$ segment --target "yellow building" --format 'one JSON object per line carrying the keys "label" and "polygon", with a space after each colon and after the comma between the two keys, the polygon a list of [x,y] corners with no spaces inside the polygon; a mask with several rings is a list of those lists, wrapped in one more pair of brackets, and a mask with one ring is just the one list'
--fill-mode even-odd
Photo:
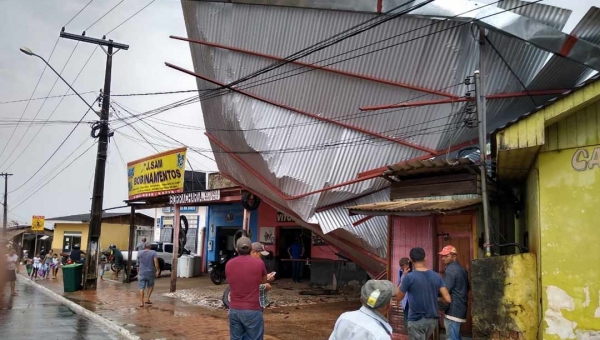
{"label": "yellow building", "polygon": [[[52,249],[56,252],[69,252],[75,244],[81,245],[81,250],[86,251],[87,246],[90,214],[80,214],[46,219],[47,223],[51,223],[54,227],[54,236],[52,244]],[[104,213],[102,221],[100,243],[100,249],[108,249],[110,244],[115,244],[120,250],[128,250],[130,223],[130,213]],[[135,221],[136,229],[134,245],[143,237],[147,237],[150,242],[153,238],[153,232],[154,219],[144,214],[136,213]]]}
{"label": "yellow building", "polygon": [[600,339],[600,124],[600,81],[595,77],[579,88],[571,91],[549,104],[525,116],[496,132],[492,138],[493,148],[497,161],[497,174],[499,182],[519,190],[524,214],[519,217],[518,238],[527,242],[530,250],[537,258],[538,293],[541,298],[539,312],[539,338],[548,340],[561,339]]}

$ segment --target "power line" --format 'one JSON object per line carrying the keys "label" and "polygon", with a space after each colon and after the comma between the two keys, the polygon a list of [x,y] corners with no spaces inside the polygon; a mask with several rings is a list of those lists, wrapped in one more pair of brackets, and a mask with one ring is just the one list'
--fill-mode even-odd
{"label": "power line", "polygon": [[521,86],[533,103],[534,104],[534,108],[538,106],[538,105],[528,89],[520,78],[507,61],[487,36],[485,36],[485,39],[493,49],[500,58],[504,64],[508,69],[511,73],[517,80]]}
{"label": "power line", "polygon": [[239,79],[224,85],[220,86],[212,92],[214,93],[223,89],[229,89],[236,85],[281,67],[296,60],[300,59],[341,42],[352,37],[374,28],[389,21],[404,15],[414,10],[422,7],[434,1],[435,0],[427,0],[406,9],[393,14],[390,14],[412,2],[408,1],[376,17],[354,26],[317,43],[311,46],[282,59],[268,66]]}
{"label": "power line", "polygon": [[67,165],[64,167],[54,176],[44,184],[43,185],[38,187],[35,191],[26,198],[14,206],[11,210],[15,209],[24,203],[32,197],[43,188],[49,184],[51,182],[59,175],[68,168],[76,161],[80,158],[92,148],[97,142],[98,141],[94,141],[94,143]]}
{"label": "power line", "polygon": [[[10,192],[12,193],[18,190],[22,187],[26,185],[34,176],[38,174],[47,163],[52,159],[74,132],[81,122],[89,112],[91,108],[88,108],[84,114],[82,116],[78,124],[76,124],[62,142],[50,156],[38,169],[35,173],[19,186],[15,189]],[[93,105],[96,101],[95,101],[91,104]]]}
{"label": "power line", "polygon": [[[26,150],[28,150],[31,145],[37,137],[39,132],[45,126],[42,123],[42,128],[36,133],[26,146],[19,154],[6,168],[10,168],[15,162],[23,156]],[[83,71],[86,67],[96,51],[99,45],[96,45],[92,52],[84,64],[81,68],[76,76],[73,81],[73,85],[78,80]],[[50,114],[46,119],[46,122],[53,116],[56,111],[63,101],[65,97],[63,96]],[[68,88],[65,93],[65,96],[72,89]],[[82,120],[76,121],[76,125],[81,124]]]}
{"label": "power line", "polygon": [[[31,123],[30,123],[24,133],[20,137],[16,145],[12,150],[6,159],[6,160],[2,165],[6,164],[17,149],[27,133],[28,133],[31,127]],[[66,68],[79,44],[79,42],[77,42],[74,47],[62,68],[59,74],[62,75],[62,74]],[[44,100],[39,108],[33,118],[35,120],[41,111],[45,104],[47,100]],[[56,85],[60,79],[60,77],[56,77],[56,79],[48,93],[48,97],[54,89]]]}
{"label": "power line", "polygon": [[34,184],[27,190],[26,190],[20,194],[22,195],[16,200],[19,200],[27,195],[38,187],[42,182],[48,178],[62,165],[86,143],[89,139],[85,138],[72,152],[59,162],[56,165],[56,166],[43,176]]}
{"label": "power line", "polygon": [[120,2],[113,7],[107,12],[98,19],[87,28],[83,31],[85,32],[87,31],[97,23],[101,20],[107,15],[110,13],[121,4],[125,1],[123,0],[120,1]]}
{"label": "power line", "polygon": [[[43,69],[42,73],[38,79],[38,80],[30,97],[30,99],[33,98],[34,95],[47,68],[46,64]],[[13,130],[7,142],[4,147],[0,153],[0,160],[6,149],[10,143],[18,125]],[[60,38],[57,38],[57,39],[52,49],[50,56],[49,55],[48,61],[50,61],[53,55],[57,45]],[[22,120],[24,115],[32,100],[29,100],[20,117],[20,120]]]}
{"label": "power line", "polygon": [[156,1],[157,0],[153,0],[151,1],[139,10],[125,20],[115,27],[105,34],[105,36],[107,36],[114,31],[131,19],[134,17],[146,8]]}
{"label": "power line", "polygon": [[90,0],[85,6],[70,19],[63,27],[64,28],[69,24],[84,10],[94,1],[92,0]]}
{"label": "power line", "polygon": [[[295,76],[322,69],[326,67],[357,58],[414,41],[462,26],[482,19],[500,14],[508,11],[533,4],[544,0],[539,0],[518,6],[496,13],[466,22],[424,35],[371,51],[333,62],[325,65],[317,66],[308,70],[296,73],[292,75],[265,82],[265,80],[296,71],[310,66],[314,66],[319,63],[325,61],[344,55],[378,44],[431,26],[440,24],[442,22],[447,21],[470,12],[498,3],[499,1],[492,3],[455,15],[455,16],[413,29],[394,36],[383,39],[327,58],[320,60],[308,65],[300,66],[291,70],[260,79],[246,84],[245,87],[232,89],[230,85],[227,89],[218,88],[222,94],[214,93],[209,93],[204,97],[199,98],[202,101],[228,94],[233,90],[243,90],[270,83],[275,81],[282,80]],[[256,83],[260,84],[253,86],[248,86]]]}

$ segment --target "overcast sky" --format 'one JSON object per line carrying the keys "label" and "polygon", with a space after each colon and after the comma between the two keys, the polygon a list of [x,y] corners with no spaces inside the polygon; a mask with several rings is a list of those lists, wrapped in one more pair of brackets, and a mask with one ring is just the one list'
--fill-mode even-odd
{"label": "overcast sky", "polygon": [[[189,69],[193,69],[188,43],[170,39],[169,35],[187,36],[180,1],[174,0],[158,0],[108,36],[115,41],[128,44],[131,48],[113,56],[112,94],[196,89],[195,78],[165,67],[163,62],[168,61]],[[59,35],[60,29],[90,0],[49,1],[41,0],[2,0],[0,4],[0,43],[3,47],[0,53],[0,102],[29,98],[44,67],[42,60],[22,54],[18,48],[26,46],[47,60]],[[0,158],[0,172],[7,171],[14,174],[9,180],[9,192],[25,185],[9,195],[9,208],[14,207],[51,178],[44,179],[57,165],[56,173],[93,143],[88,124],[81,124],[61,149],[39,173],[29,180],[69,133],[75,124],[47,126],[33,125],[25,135],[29,122],[38,113],[37,119],[47,119],[61,99],[48,99],[42,107],[43,100],[32,101],[22,118],[27,121],[17,129],[6,151]],[[82,157],[29,199],[9,213],[10,218],[28,222],[34,213],[48,217],[89,212],[96,151],[95,145]],[[130,140],[118,132],[110,146],[106,179],[104,207],[120,206],[127,199],[126,162],[157,152],[152,148]],[[150,0],[126,0],[86,32],[87,36],[99,38],[147,4]],[[103,86],[106,55],[98,48],[77,81],[71,84],[80,92],[97,91]],[[66,31],[79,34],[121,0],[95,0],[74,20],[66,27]],[[174,95],[112,98],[118,102],[137,111],[145,111],[194,95],[190,93]],[[163,113],[154,118],[203,127],[200,103],[196,103]],[[18,120],[23,113],[27,102],[0,105],[0,152],[8,141],[15,125],[5,125],[8,119]],[[153,121],[152,125],[186,144],[206,149],[210,147],[202,131],[175,128]],[[79,120],[88,107],[78,98],[73,96],[64,99],[50,120]],[[62,74],[71,83],[94,50],[94,45],[80,43]],[[69,40],[60,39],[49,64],[60,72],[77,43]],[[33,97],[47,97],[57,77],[47,69]],[[217,170],[214,163],[196,154],[190,154],[194,170]],[[49,95],[63,95],[68,88],[60,80]],[[125,128],[118,131],[142,140],[135,131]],[[137,123],[137,129],[158,134],[145,125]],[[7,164],[7,157],[22,137],[23,138]],[[85,139],[85,144],[71,157],[67,158]],[[95,94],[88,94],[83,97],[90,102],[95,99]],[[94,120],[94,113],[88,113],[86,120]],[[153,143],[166,144],[153,138],[147,136]],[[35,135],[34,140],[27,150],[23,151]]]}
{"label": "overcast sky", "polygon": [[[0,105],[0,152],[9,141],[11,132],[16,131],[5,151],[0,157],[0,172],[7,171],[14,174],[9,180],[9,218],[28,223],[34,214],[51,217],[89,212],[95,160],[95,146],[69,167],[50,181],[59,171],[92,144],[87,123],[80,125],[66,143],[38,174],[34,174],[64,139],[75,124],[43,126],[36,123],[25,133],[33,117],[44,120],[53,114],[50,120],[79,120],[88,107],[76,96],[66,97],[59,106],[60,98],[31,101],[26,110],[27,102],[4,104],[2,102],[30,98],[44,67],[42,60],[19,53],[19,47],[26,46],[45,58],[49,57],[61,29],[89,0],[50,1],[44,0],[0,0]],[[163,62],[168,61],[188,69],[193,69],[189,48],[186,43],[169,39],[169,35],[187,36],[179,0],[157,0],[107,37],[115,41],[130,45],[130,49],[116,54],[113,59],[112,94],[118,94],[196,89],[195,78],[165,67]],[[62,75],[80,92],[97,91],[103,86],[106,55],[98,48],[77,80],[73,82],[94,49],[93,45],[60,39],[49,62],[59,71],[63,68],[70,54],[74,52]],[[124,163],[157,152],[149,146],[127,138],[143,139],[128,127],[119,130],[109,148],[104,207],[120,206],[127,197],[126,168]],[[116,8],[88,30],[85,35],[99,38],[147,4],[151,0],[95,0],[66,27],[66,31],[79,34],[117,4]],[[163,113],[148,123],[188,145],[206,149],[210,146],[202,130],[183,129],[165,125],[165,121],[204,128],[200,104],[196,103]],[[115,97],[114,100],[136,111],[142,112],[189,97],[194,94],[179,94],[141,97]],[[544,4],[571,8],[573,12],[564,30],[568,33],[597,0],[545,0]],[[50,91],[57,77],[47,69],[33,97],[64,94],[67,88],[61,81]],[[196,154],[189,154],[195,170],[217,170],[214,163]],[[158,134],[139,122],[135,126],[152,142],[166,144],[147,134]],[[24,122],[14,131],[14,122],[23,115]],[[85,94],[85,99],[91,102],[95,99],[95,94]],[[94,120],[94,113],[89,113],[85,120]],[[494,0],[482,0],[487,4]]]}

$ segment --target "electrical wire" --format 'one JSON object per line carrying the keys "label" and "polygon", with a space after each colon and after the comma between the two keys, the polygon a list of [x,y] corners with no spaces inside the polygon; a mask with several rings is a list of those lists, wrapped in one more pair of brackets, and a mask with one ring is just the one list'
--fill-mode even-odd
{"label": "electrical wire", "polygon": [[[41,74],[33,90],[29,100],[20,117],[20,120],[22,120],[24,115],[28,108],[35,93],[47,68],[47,65],[45,65]],[[18,126],[13,129],[13,130],[8,140],[4,146],[4,147],[0,153],[0,159],[1,159],[3,155],[11,141]],[[57,38],[57,39],[53,47],[50,55],[48,58],[48,62],[50,61],[54,53],[60,38]]]}
{"label": "electrical wire", "polygon": [[59,171],[58,173],[45,183],[37,188],[36,190],[24,199],[11,208],[11,210],[13,210],[17,208],[28,200],[32,197],[43,188],[53,181],[54,179],[68,168],[76,161],[80,158],[92,148],[97,142],[96,139],[93,144],[84,151],[68,164]]}
{"label": "electrical wire", "polygon": [[[5,169],[9,169],[16,161],[22,157],[32,144],[35,140],[39,134],[39,131],[44,127],[43,123],[42,126],[29,142],[26,146],[10,164]],[[96,45],[92,52],[83,65],[74,79],[72,83],[74,85],[94,55],[97,49],[98,49],[98,45]],[[46,122],[51,118],[64,100],[65,96],[63,96],[50,114],[46,119]],[[72,90],[69,87],[65,93],[65,95]],[[75,123],[78,125],[83,121],[81,119]]]}
{"label": "electrical wire", "polygon": [[[44,167],[56,154],[62,147],[68,139],[69,139],[81,122],[89,112],[91,108],[88,108],[84,114],[82,116],[78,124],[76,124],[66,137],[64,139],[62,142],[55,150],[50,156],[35,172],[32,176],[31,176],[19,186],[8,193],[12,193],[18,190],[24,186],[36,175],[41,171]],[[90,105],[92,105],[97,101],[95,101]]]}
{"label": "electrical wire", "polygon": [[124,158],[119,148],[115,137],[113,136],[112,140],[114,143],[118,153],[122,162],[123,167],[126,168],[127,168],[127,162],[125,162]]}
{"label": "electrical wire", "polygon": [[63,27],[64,28],[68,25],[84,10],[94,1],[92,0],[90,0],[85,6],[70,19]]}
{"label": "electrical wire", "polygon": [[[76,50],[79,45],[79,40],[75,45],[69,56],[66,61],[59,73],[60,76],[57,76],[53,84],[48,93],[48,97],[51,94],[63,73],[70,61]],[[3,166],[9,161],[11,157],[18,148],[20,144],[23,140],[29,131],[31,127],[31,123],[30,123],[24,133],[21,134],[20,138],[17,143],[13,148],[9,155],[7,156],[6,161],[1,165]],[[43,108],[47,100],[44,100],[39,108],[33,118],[35,120]],[[5,168],[8,169],[8,167]]]}
{"label": "electrical wire", "polygon": [[107,15],[113,11],[116,8],[124,2],[124,0],[121,0],[120,2],[113,7],[107,12],[98,19],[87,28],[83,31],[85,32],[87,31],[95,25]]}
{"label": "electrical wire", "polygon": [[297,68],[261,79],[253,82],[247,83],[246,87],[233,89],[229,88],[225,89],[222,93],[213,95],[209,92],[207,96],[199,98],[202,101],[207,100],[222,96],[230,93],[234,90],[244,90],[256,86],[247,86],[248,85],[259,83],[257,86],[264,85],[276,81],[285,79],[306,73],[322,69],[326,67],[368,55],[411,42],[466,25],[471,23],[516,9],[534,4],[544,0],[537,0],[532,2],[527,3],[492,14],[478,18],[436,31],[417,37],[360,54],[313,68],[284,77],[270,81],[261,83],[261,81],[269,79],[304,68],[315,65],[318,63],[328,60],[389,40],[433,25],[437,25],[444,21],[448,21],[454,18],[465,14],[494,4],[500,1],[482,6],[439,21],[381,40],[349,51],[326,58],[305,66],[301,66]]}
{"label": "electrical wire", "polygon": [[485,39],[499,57],[511,73],[517,80],[523,89],[531,100],[534,105],[534,108],[538,106],[534,98],[523,82],[504,57],[491,41],[486,35]]}
{"label": "electrical wire", "polygon": [[230,89],[236,85],[281,67],[296,60],[300,59],[334,45],[373,28],[404,15],[414,10],[422,7],[434,1],[435,0],[426,0],[404,10],[394,13],[397,10],[413,2],[408,1],[382,14],[334,35],[313,45],[286,57],[268,66],[250,74],[232,82],[223,85],[214,90],[213,93],[223,89]]}
{"label": "electrical wire", "polygon": [[139,10],[125,20],[115,27],[105,34],[105,36],[107,36],[114,31],[131,19],[134,17],[146,8],[156,1],[157,0],[151,0],[151,1]]}

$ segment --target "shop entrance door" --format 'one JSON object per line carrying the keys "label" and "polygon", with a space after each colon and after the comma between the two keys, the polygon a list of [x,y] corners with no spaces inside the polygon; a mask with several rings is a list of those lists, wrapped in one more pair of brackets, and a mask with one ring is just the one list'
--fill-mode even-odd
{"label": "shop entrance door", "polygon": [[309,259],[311,255],[311,232],[301,227],[280,227],[278,234],[278,248],[279,253],[278,274],[277,274],[279,278],[292,278],[292,269],[293,265],[288,252],[288,248],[299,238],[301,244],[304,248],[304,253],[301,259],[305,261],[302,262],[302,280],[310,280],[310,269],[305,264],[306,259]]}
{"label": "shop entrance door", "polygon": [[[438,244],[438,253],[445,245],[452,245],[457,249],[458,255],[458,261],[462,267],[466,270],[469,275],[469,283],[471,278],[470,267],[473,256],[473,227],[473,214],[466,214],[464,215],[448,215],[438,217],[437,222]],[[461,334],[470,335],[472,331],[471,313],[472,295],[469,291],[467,318],[467,322],[461,326]],[[438,257],[438,269],[441,274],[444,270],[444,265],[439,255],[435,255]],[[443,328],[443,320],[440,318],[440,327]]]}

